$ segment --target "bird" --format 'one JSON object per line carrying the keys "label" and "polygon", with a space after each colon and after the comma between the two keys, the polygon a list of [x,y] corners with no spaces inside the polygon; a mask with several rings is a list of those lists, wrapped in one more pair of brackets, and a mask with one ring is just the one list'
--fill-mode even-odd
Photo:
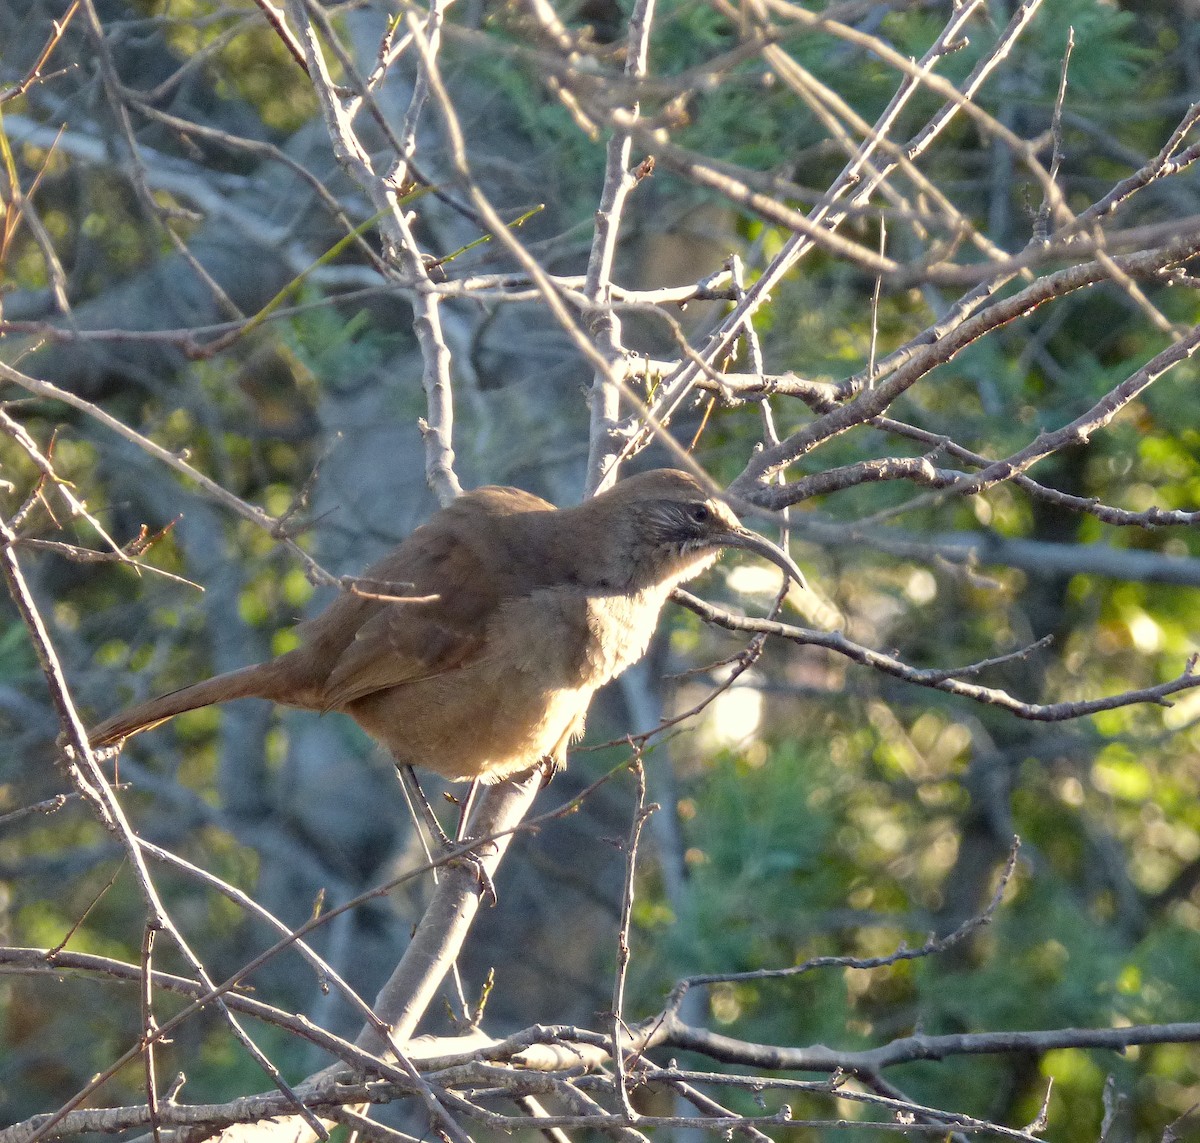
{"label": "bird", "polygon": [[381,589],[343,592],[315,617],[299,625],[297,648],[260,663],[223,673],[129,708],[99,724],[88,735],[94,749],[115,746],[188,710],[248,697],[321,712],[344,712],[390,752],[399,767],[419,767],[451,780],[494,784],[546,762],[551,773],[565,765],[568,745],[581,735],[594,692],[644,656],[671,590],[710,567],[726,547],[750,550],[771,561],[802,586],[805,578],[787,552],[741,524],[726,503],[681,469],[655,469],[628,477],[580,505],[562,509],[517,488],[486,486],[464,494],[441,509],[365,572],[359,581]]}

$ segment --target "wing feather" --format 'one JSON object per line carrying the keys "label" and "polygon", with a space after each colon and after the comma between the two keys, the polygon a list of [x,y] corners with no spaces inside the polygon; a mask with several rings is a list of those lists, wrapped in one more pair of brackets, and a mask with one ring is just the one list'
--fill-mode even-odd
{"label": "wing feather", "polygon": [[530,494],[511,489],[483,488],[461,498],[364,573],[364,578],[390,583],[412,583],[403,594],[437,597],[425,602],[377,600],[345,593],[302,631],[302,638],[330,668],[321,686],[324,709],[337,709],[370,694],[438,675],[473,663],[486,648],[488,624],[504,599],[518,589],[511,571],[503,563],[497,568],[495,553],[512,516],[552,510],[552,505]]}

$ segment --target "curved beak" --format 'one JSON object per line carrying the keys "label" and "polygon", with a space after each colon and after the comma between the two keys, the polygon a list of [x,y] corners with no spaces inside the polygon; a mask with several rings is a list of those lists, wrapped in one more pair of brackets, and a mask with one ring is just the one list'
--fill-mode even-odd
{"label": "curved beak", "polygon": [[723,532],[717,541],[724,546],[740,548],[756,553],[775,564],[802,588],[807,589],[808,585],[803,574],[787,552],[758,533],[741,527]]}

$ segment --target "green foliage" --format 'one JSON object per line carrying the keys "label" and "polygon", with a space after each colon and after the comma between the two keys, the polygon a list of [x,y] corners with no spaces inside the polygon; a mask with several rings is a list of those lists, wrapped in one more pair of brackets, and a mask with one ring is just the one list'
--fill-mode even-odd
{"label": "green foliage", "polygon": [[[635,977],[649,1011],[661,1002],[661,991],[682,975],[787,967],[819,955],[878,956],[921,943],[931,929],[946,931],[947,921],[934,920],[947,873],[955,867],[963,803],[947,793],[957,785],[963,737],[949,733],[956,726],[926,712],[907,724],[876,717],[865,732],[861,707],[851,704],[828,718],[821,735],[784,739],[764,757],[756,748],[715,758],[694,776],[681,809],[687,826],[688,911],[664,909],[651,879],[638,921],[652,942],[635,942]],[[991,926],[951,953],[871,970],[824,968],[786,979],[721,984],[704,991],[709,1019],[729,1034],[755,1042],[863,1047],[919,1026],[928,1033],[1091,1026],[1200,1019],[1200,1005],[1191,986],[1200,951],[1194,916],[1189,913],[1137,933],[1114,927],[1117,905],[1105,884],[1080,892],[1096,854],[1078,813],[1078,783],[1068,778],[1058,793],[1032,774],[1013,802],[1013,827],[1026,840],[1016,878]],[[1107,1073],[1116,1071],[1122,1091],[1142,1091],[1138,1115],[1158,1126],[1186,1108],[1186,1086],[1194,1070],[1187,1055],[1148,1051],[1124,1065],[1104,1053],[1053,1053],[1042,1060],[1041,1075],[1056,1077],[1053,1111],[1060,1122],[1092,1122]],[[902,1068],[895,1079],[916,1098],[986,1117],[1017,1114],[996,1101],[1008,1063],[970,1059]],[[1163,806],[1162,787],[1120,740],[1100,751],[1090,775],[1092,811],[1111,798],[1114,819],[1131,827],[1148,804]],[[1176,869],[1195,854],[1195,802],[1190,800],[1185,821],[1170,808],[1157,822],[1180,821],[1173,837],[1185,847],[1165,863]],[[1144,1098],[1149,1089],[1172,1096],[1153,1106]],[[1130,836],[1131,850],[1147,842]]]}
{"label": "green foliage", "polygon": [[22,622],[11,622],[0,633],[0,680],[7,684],[12,685],[31,680],[35,676],[36,665],[32,649],[29,645],[27,630]]}
{"label": "green foliage", "polygon": [[170,16],[169,46],[184,59],[204,52],[216,93],[222,98],[244,100],[256,109],[264,125],[283,134],[293,132],[318,112],[314,91],[273,29],[266,22],[250,21],[250,27],[243,26],[255,11],[254,4],[236,0],[232,5],[211,0],[141,0],[147,14]]}
{"label": "green foliage", "polygon": [[[1182,695],[1169,711],[1126,707],[1070,727],[1033,726],[808,651],[765,660],[766,715],[747,746],[709,751],[683,736],[671,748],[683,780],[679,813],[688,879],[683,897],[668,900],[661,875],[646,861],[636,906],[630,1014],[654,1011],[679,975],[795,966],[815,956],[881,956],[951,929],[986,903],[1013,832],[1025,842],[1017,876],[992,924],[946,954],[869,970],[820,968],[783,980],[734,982],[704,991],[707,1015],[717,1028],[759,1042],[867,1047],[921,1027],[930,1033],[1199,1019],[1200,907],[1191,884],[1200,854],[1200,695]],[[1039,701],[1111,693],[1172,678],[1197,643],[1194,588],[1007,569],[958,569],[937,558],[812,542],[800,519],[795,546],[817,585],[802,620],[836,627],[922,667],[966,664],[1055,634],[1053,647],[979,678]],[[288,511],[325,443],[320,403],[388,371],[405,346],[370,310],[344,312],[306,284],[289,319],[274,319],[218,360],[189,362],[186,380],[101,378],[103,404],[270,513]],[[1061,182],[1075,209],[1163,142],[1183,86],[1169,36],[1149,14],[1094,0],[1053,0],[980,98],[1030,139],[1048,130],[1068,27],[1074,28]],[[1121,289],[1107,284],[1064,300],[970,347],[898,403],[893,413],[994,458],[1075,417],[1164,344]],[[795,91],[751,57],[704,91],[684,80],[741,43],[741,29],[713,4],[670,0],[661,7],[651,50],[655,76],[673,79],[643,101],[647,118],[669,114],[674,141],[720,159],[822,188],[845,159]],[[1016,1123],[1032,1121],[1052,1075],[1051,1123],[1063,1143],[1095,1143],[1107,1074],[1130,1096],[1132,1130],[1148,1140],[1195,1101],[1200,1083],[1195,1051],[1167,1045],[1118,1056],[1075,1051],[908,1066],[895,1079],[919,1099]],[[206,673],[213,616],[182,586],[136,573],[39,556],[28,561],[92,707],[112,708],[121,688],[172,686]],[[10,941],[51,946],[74,929],[71,946],[136,959],[142,907],[126,871],[105,891],[117,861],[104,830],[74,804],[54,819],[0,837]],[[881,357],[925,327],[955,296],[951,288],[885,289],[872,315],[873,278],[825,253],[811,253],[755,319],[773,370],[839,380],[865,367],[874,333]],[[1200,504],[1200,437],[1193,363],[1173,371],[1088,445],[1032,471],[1048,484],[1130,510]],[[547,90],[531,61],[503,50],[526,41],[517,8],[488,8],[494,54],[446,46],[447,75],[487,91],[485,130],[503,117],[523,127],[530,149],[512,164],[562,206],[567,225],[589,219],[603,172],[603,148]],[[263,137],[291,132],[315,113],[308,83],[246,1],[146,0],[144,13],[169,17],[168,48],[182,60],[202,52],[205,86],[223,104],[245,104]],[[21,171],[45,171],[37,200],[43,225],[85,295],[153,259],[163,236],[146,228],[125,182],[27,148]],[[277,873],[219,813],[220,760],[212,743],[216,714],[189,714],[148,769],[185,790],[169,805],[148,782],[129,798],[138,823],[171,823],[190,859],[247,888]],[[59,981],[5,986],[4,1051],[32,1052],[32,1033],[83,1046],[66,1061],[29,1070],[21,1100],[40,1111],[133,1041],[142,1020],[132,991],[114,1003]],[[313,588],[261,529],[223,517],[199,545],[174,532],[144,555],[150,565],[186,576],[199,559],[214,577],[237,565],[230,612],[262,652],[284,650]],[[902,542],[966,530],[1055,545],[1086,544],[1198,556],[1197,529],[1116,529],[1087,516],[1056,514],[1004,485],[969,503],[951,499],[888,520]],[[997,241],[1019,250],[1029,237],[1040,194],[1023,173],[998,179],[990,142],[961,120],[922,162],[931,179],[976,223],[1003,220]],[[125,541],[160,510],[107,437],[65,417],[54,462]],[[896,73],[873,55],[821,33],[794,31],[780,41],[794,59],[870,121],[895,91]],[[262,1077],[216,1022],[193,1030],[159,1061],[162,1074],[186,1065],[192,1099],[263,1087]],[[215,963],[242,964],[241,915],[227,902],[166,879],[171,906]],[[494,469],[549,439],[546,410],[505,392],[460,402],[461,427],[502,409],[508,432],[490,434]],[[760,429],[742,408],[714,412],[699,443],[707,470],[731,479]],[[845,434],[803,460],[788,476],[927,448],[878,433]],[[880,29],[902,56],[920,58],[945,17],[937,5],[894,5]],[[14,748],[0,770],[0,813],[58,791],[54,774]],[[843,524],[904,503],[913,490],[892,482],[804,507]],[[629,221],[656,223],[700,197],[661,171],[630,198]],[[42,687],[27,637],[10,616],[0,633],[0,680],[8,687]],[[8,515],[35,487],[39,474],[7,436],[0,440]],[[44,287],[45,261],[22,231],[3,269],[10,285]],[[49,489],[56,516],[35,505],[29,531],[99,546],[85,523],[67,517]],[[970,26],[971,44],[938,65],[952,79],[967,74],[996,34],[984,19]],[[1200,318],[1195,292],[1138,284],[1173,322]],[[746,250],[777,251],[787,235],[747,211],[736,222]],[[675,650],[698,662],[713,638],[693,617],[680,619]],[[289,1073],[307,1062],[293,1040],[265,1032],[261,1044]],[[398,418],[420,415],[416,377],[387,389]],[[46,448],[59,415],[38,405],[19,412]],[[285,788],[283,733],[268,738],[265,777]],[[133,1068],[105,1096],[140,1102],[145,1077]],[[794,403],[775,403],[782,435],[811,416]],[[878,220],[848,219],[843,232],[875,242]],[[294,827],[316,855],[324,840],[309,822]],[[893,136],[939,101],[923,94]],[[288,801],[269,826],[292,829]]]}
{"label": "green foliage", "polygon": [[302,308],[280,327],[283,344],[292,352],[300,381],[311,385],[342,387],[355,385],[391,360],[412,338],[404,334],[380,329],[367,312],[361,310],[347,316],[334,306],[318,304],[323,300],[319,294],[307,287],[302,287],[293,302]]}
{"label": "green foliage", "polygon": [[1154,53],[1150,45],[1139,43],[1136,32],[1137,16],[1112,4],[1098,4],[1091,0],[1058,0],[1041,6],[1030,36],[1022,40],[1022,50],[1037,75],[1044,93],[1050,99],[1059,83],[1061,55],[1071,34],[1074,44],[1068,73],[1070,101],[1074,106],[1123,97],[1137,83],[1153,78]]}

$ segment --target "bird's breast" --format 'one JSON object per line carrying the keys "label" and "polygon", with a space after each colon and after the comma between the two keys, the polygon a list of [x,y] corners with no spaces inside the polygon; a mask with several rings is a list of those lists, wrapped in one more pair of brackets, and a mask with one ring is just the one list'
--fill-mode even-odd
{"label": "bird's breast", "polygon": [[631,595],[615,594],[589,596],[586,606],[587,637],[585,650],[586,670],[592,685],[599,686],[620,674],[645,654],[670,590],[670,585],[661,585]]}
{"label": "bird's breast", "polygon": [[644,655],[671,587],[662,585],[631,594],[601,592],[589,587],[573,585],[543,589],[522,600],[503,605],[499,618],[496,645],[508,647],[511,661],[520,669],[561,687],[594,690],[611,680]]}

